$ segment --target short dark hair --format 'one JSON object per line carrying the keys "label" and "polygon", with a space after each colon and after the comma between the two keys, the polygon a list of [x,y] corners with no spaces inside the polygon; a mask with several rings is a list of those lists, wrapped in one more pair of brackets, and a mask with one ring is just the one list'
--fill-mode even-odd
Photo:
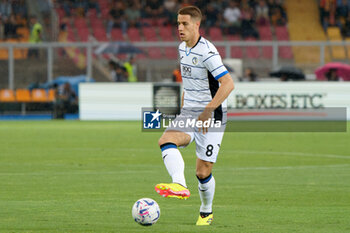
{"label": "short dark hair", "polygon": [[195,6],[187,6],[185,7],[184,7],[180,9],[179,8],[178,14],[185,15],[190,15],[192,19],[193,18],[198,19],[200,22],[202,18],[202,14],[199,8]]}

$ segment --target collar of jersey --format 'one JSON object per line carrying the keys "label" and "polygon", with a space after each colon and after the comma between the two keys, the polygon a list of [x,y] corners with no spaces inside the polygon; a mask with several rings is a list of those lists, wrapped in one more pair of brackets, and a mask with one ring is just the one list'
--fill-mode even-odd
{"label": "collar of jersey", "polygon": [[192,49],[196,47],[196,46],[199,42],[201,40],[201,36],[200,36],[197,42],[194,46],[190,48],[188,54],[187,51],[187,45],[185,45],[185,53],[187,57],[191,52]]}

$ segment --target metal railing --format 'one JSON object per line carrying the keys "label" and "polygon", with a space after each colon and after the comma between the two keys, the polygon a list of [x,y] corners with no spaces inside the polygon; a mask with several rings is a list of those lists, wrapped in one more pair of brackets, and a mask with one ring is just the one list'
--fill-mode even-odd
{"label": "metal railing", "polygon": [[[85,71],[87,82],[92,78],[93,68],[93,58],[94,60],[93,49],[107,42],[74,42],[69,43],[51,42],[44,42],[39,44],[25,43],[0,43],[0,49],[8,49],[8,88],[14,89],[15,71],[14,73],[15,65],[14,49],[46,49],[47,81],[52,81],[54,78],[53,72],[54,54],[53,50],[59,48],[65,48],[69,47],[74,48],[86,49],[86,66]],[[329,42],[321,41],[297,41],[299,42],[291,41],[236,41],[214,42],[212,43],[217,47],[225,47],[225,58],[231,58],[231,47],[248,47],[252,46],[265,47],[272,47],[272,59],[270,60],[272,68],[277,68],[280,64],[279,49],[284,46],[290,46],[292,49],[294,46],[303,47],[318,47],[320,52],[319,60],[317,65],[320,66],[326,63],[326,48],[333,46],[343,46],[346,54],[347,54],[346,59],[350,57],[350,41]],[[163,48],[168,47],[177,48],[180,42],[135,42],[134,45],[138,47],[146,48],[151,47]],[[1,75],[5,72],[0,72],[0,79],[7,78]]]}

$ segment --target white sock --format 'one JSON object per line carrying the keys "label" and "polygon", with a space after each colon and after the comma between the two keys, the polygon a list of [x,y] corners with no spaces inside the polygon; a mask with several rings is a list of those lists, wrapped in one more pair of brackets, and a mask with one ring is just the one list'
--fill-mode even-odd
{"label": "white sock", "polygon": [[169,174],[172,178],[172,182],[175,183],[181,184],[183,186],[187,188],[184,174],[184,170],[185,166],[184,161],[180,152],[177,148],[173,148],[177,146],[174,145],[174,147],[168,148],[162,150],[162,157],[167,170]]}
{"label": "white sock", "polygon": [[212,212],[212,205],[214,197],[215,189],[215,180],[211,173],[210,176],[208,178],[204,179],[198,179],[199,181],[199,186],[198,184],[200,198],[202,203],[200,208],[200,212],[203,212],[208,213]]}

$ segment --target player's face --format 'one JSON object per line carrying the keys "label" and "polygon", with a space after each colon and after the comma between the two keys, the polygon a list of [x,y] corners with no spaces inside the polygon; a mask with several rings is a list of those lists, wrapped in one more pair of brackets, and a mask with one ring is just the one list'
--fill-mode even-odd
{"label": "player's face", "polygon": [[179,14],[178,17],[178,28],[179,36],[181,40],[187,42],[187,41],[191,41],[196,34],[196,29],[197,31],[199,27],[199,23],[192,19],[190,15],[183,15]]}

